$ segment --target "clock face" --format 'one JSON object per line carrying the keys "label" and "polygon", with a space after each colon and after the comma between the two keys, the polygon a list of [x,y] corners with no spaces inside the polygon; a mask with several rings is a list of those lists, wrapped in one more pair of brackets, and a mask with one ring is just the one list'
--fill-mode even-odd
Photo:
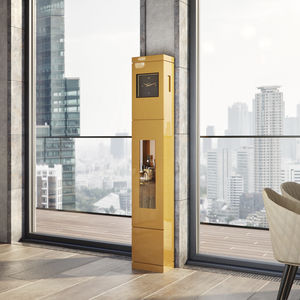
{"label": "clock face", "polygon": [[136,77],[136,96],[137,98],[141,98],[158,97],[159,95],[159,73],[148,73],[146,74],[137,74]]}

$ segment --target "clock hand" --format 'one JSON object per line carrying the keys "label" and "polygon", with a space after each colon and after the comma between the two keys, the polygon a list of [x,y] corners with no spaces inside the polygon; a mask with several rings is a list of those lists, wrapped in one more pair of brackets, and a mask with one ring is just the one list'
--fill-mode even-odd
{"label": "clock hand", "polygon": [[156,86],[156,82],[152,82],[154,83],[144,83],[145,87],[147,87]]}

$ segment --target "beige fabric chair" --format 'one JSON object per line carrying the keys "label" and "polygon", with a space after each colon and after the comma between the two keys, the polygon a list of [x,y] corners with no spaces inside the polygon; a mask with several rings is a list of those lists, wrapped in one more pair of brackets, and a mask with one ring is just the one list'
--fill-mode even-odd
{"label": "beige fabric chair", "polygon": [[284,300],[282,299],[287,299],[295,277],[298,267],[300,264],[300,202],[291,196],[282,196],[270,189],[266,188],[263,192],[263,196],[271,237],[272,245],[274,256],[278,261],[286,265],[283,275],[277,299]]}
{"label": "beige fabric chair", "polygon": [[283,196],[288,198],[292,201],[295,202],[295,206],[300,200],[300,184],[293,182],[284,182],[286,183],[282,183],[280,187],[281,187],[281,191]]}

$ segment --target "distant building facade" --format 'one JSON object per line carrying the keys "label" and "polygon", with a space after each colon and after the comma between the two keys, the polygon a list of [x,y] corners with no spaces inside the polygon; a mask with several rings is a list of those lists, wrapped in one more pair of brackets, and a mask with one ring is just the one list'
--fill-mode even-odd
{"label": "distant building facade", "polygon": [[[121,159],[125,158],[125,151],[126,153],[125,144],[125,139],[123,138],[113,138],[111,139],[111,143],[110,150],[112,155],[114,159]],[[116,136],[127,136],[127,133],[117,133]]]}
{"label": "distant building facade", "polygon": [[238,219],[239,217],[240,202],[240,198],[244,191],[244,185],[242,176],[230,176],[228,182],[228,190],[227,188],[228,194],[227,199],[228,199],[230,206],[230,216],[234,218],[234,219]]}
{"label": "distant building facade", "polygon": [[[284,108],[283,95],[281,91],[279,90],[280,86],[265,86],[257,88],[261,91],[255,95],[254,105],[255,127],[255,135],[260,136],[279,136],[283,134]],[[272,188],[274,190],[279,191],[279,187],[281,182],[281,157],[280,138],[257,138],[254,140],[255,160],[255,192],[261,192],[266,187]]]}
{"label": "distant building facade", "polygon": [[37,189],[36,206],[37,208],[62,209],[62,165],[55,165],[51,166],[45,165],[37,165],[36,168],[36,191]]}

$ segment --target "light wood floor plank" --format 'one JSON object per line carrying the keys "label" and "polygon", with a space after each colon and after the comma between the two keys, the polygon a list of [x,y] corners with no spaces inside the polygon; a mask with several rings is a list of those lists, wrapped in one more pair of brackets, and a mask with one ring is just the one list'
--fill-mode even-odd
{"label": "light wood floor plank", "polygon": [[31,282],[27,280],[22,280],[14,279],[9,277],[5,277],[0,279],[0,294],[9,290],[17,288],[21,286],[23,286]]}
{"label": "light wood floor plank", "polygon": [[[256,292],[253,296],[248,299],[251,300],[273,300],[277,298],[277,294],[279,289],[280,282],[268,282],[262,289]],[[288,300],[299,300],[300,298],[300,286],[294,284],[290,293]]]}
{"label": "light wood floor plank", "polygon": [[201,300],[209,300],[213,299],[218,300],[246,300],[264,286],[268,281],[264,280],[244,277],[231,276],[231,277],[217,285],[214,288],[210,289],[201,296]]}
{"label": "light wood floor plank", "polygon": [[33,268],[43,268],[43,266],[54,261],[58,259],[64,259],[75,255],[74,253],[70,253],[66,252],[49,250],[49,251],[44,253],[33,256],[27,259],[20,260],[6,261],[0,261],[0,279],[4,279],[8,276],[11,276],[15,274],[29,270]]}
{"label": "light wood floor plank", "polygon": [[10,244],[1,244],[0,247],[0,254],[7,253],[18,249],[19,248],[21,247],[19,246],[18,246]]}
{"label": "light wood floor plank", "polygon": [[76,268],[68,270],[68,271],[62,273],[63,275],[70,276],[99,276],[107,272],[117,270],[121,271],[123,269],[128,271],[129,269],[131,272],[131,262],[127,260],[123,260],[111,258],[99,258],[99,259],[95,261]]}
{"label": "light wood floor plank", "polygon": [[170,284],[169,286],[165,287],[149,296],[145,297],[145,299],[186,299],[189,297],[195,297],[202,294],[206,291],[217,285],[225,279],[229,278],[229,275],[220,274],[216,273],[212,273],[200,271],[196,271],[196,272],[189,276],[179,281],[174,284]]}
{"label": "light wood floor plank", "polygon": [[46,298],[46,300],[67,300],[65,299],[80,300],[89,299],[94,297],[106,291],[116,287],[129,281],[141,275],[137,274],[121,274],[114,272],[109,272],[104,275],[92,278],[89,280],[67,289],[65,289],[62,291]]}
{"label": "light wood floor plank", "polygon": [[84,255],[78,254],[67,258],[57,259],[53,259],[49,262],[43,265],[39,266],[38,265],[28,270],[18,273],[12,275],[10,276],[17,279],[21,279],[38,280],[43,279],[50,278],[58,274],[66,271],[89,263],[94,261],[98,259],[97,257],[93,256]]}
{"label": "light wood floor plank", "polygon": [[92,299],[99,299],[103,300],[105,299],[109,300],[114,299],[120,299],[124,300],[129,299],[141,299],[170,284],[182,279],[187,276],[192,274],[196,271],[184,269],[175,269],[170,271],[163,274],[157,273],[151,273],[143,275],[135,280],[133,280],[125,284],[111,290]]}
{"label": "light wood floor plank", "polygon": [[50,251],[49,249],[38,248],[28,247],[21,247],[17,246],[16,249],[12,248],[12,251],[6,252],[0,254],[0,261],[7,261],[5,262],[12,261],[16,261],[21,260],[28,259],[36,255],[43,254],[44,254]]}
{"label": "light wood floor plank", "polygon": [[37,280],[27,285],[20,288],[14,289],[0,294],[0,300],[14,300],[18,299],[27,300],[38,299],[42,297],[45,297],[49,295],[57,292],[61,290],[75,285],[81,282],[90,279],[83,277],[67,277],[63,278],[59,277],[55,278],[41,279],[43,280]]}

